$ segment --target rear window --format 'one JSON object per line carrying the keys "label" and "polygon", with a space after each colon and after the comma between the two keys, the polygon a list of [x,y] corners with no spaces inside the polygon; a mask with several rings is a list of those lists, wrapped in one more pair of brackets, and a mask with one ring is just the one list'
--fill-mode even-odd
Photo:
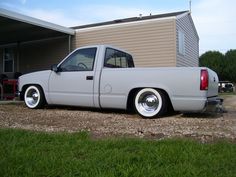
{"label": "rear window", "polygon": [[132,56],[124,52],[110,48],[107,48],[106,50],[104,63],[104,67],[111,68],[129,68],[134,67],[133,59]]}

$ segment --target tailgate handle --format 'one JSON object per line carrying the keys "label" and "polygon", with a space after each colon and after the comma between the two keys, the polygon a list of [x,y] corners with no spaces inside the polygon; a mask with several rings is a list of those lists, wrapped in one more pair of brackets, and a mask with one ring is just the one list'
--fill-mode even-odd
{"label": "tailgate handle", "polygon": [[86,80],[93,80],[93,76],[86,76]]}

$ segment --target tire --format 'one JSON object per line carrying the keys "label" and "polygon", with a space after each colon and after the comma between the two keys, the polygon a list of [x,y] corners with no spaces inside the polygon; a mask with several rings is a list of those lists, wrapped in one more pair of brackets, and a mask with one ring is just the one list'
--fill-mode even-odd
{"label": "tire", "polygon": [[167,98],[165,94],[162,91],[151,88],[146,88],[139,90],[136,95],[134,101],[134,106],[137,113],[144,118],[151,118],[163,116],[167,111]]}
{"label": "tire", "polygon": [[29,86],[26,90],[24,94],[24,101],[27,107],[32,109],[36,109],[41,108],[45,105],[45,99],[43,91],[41,88],[41,87],[34,85],[30,85],[32,86]]}

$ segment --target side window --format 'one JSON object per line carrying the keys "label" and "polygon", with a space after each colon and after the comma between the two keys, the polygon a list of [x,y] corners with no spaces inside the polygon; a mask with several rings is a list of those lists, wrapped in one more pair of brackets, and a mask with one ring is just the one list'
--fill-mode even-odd
{"label": "side window", "polygon": [[104,63],[104,67],[113,68],[123,68],[134,67],[134,65],[133,61],[132,56],[128,54],[111,48],[107,48],[106,50]]}
{"label": "side window", "polygon": [[93,70],[94,60],[95,62],[96,52],[97,48],[88,48],[84,49],[81,49],[76,51],[65,60],[60,66],[60,71],[91,71]]}

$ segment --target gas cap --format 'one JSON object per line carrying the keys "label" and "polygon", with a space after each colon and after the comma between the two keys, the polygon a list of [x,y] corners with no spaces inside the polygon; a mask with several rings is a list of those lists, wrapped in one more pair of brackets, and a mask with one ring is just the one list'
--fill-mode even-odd
{"label": "gas cap", "polygon": [[106,93],[111,93],[112,92],[112,88],[111,85],[107,84],[106,86],[105,84],[104,91]]}

